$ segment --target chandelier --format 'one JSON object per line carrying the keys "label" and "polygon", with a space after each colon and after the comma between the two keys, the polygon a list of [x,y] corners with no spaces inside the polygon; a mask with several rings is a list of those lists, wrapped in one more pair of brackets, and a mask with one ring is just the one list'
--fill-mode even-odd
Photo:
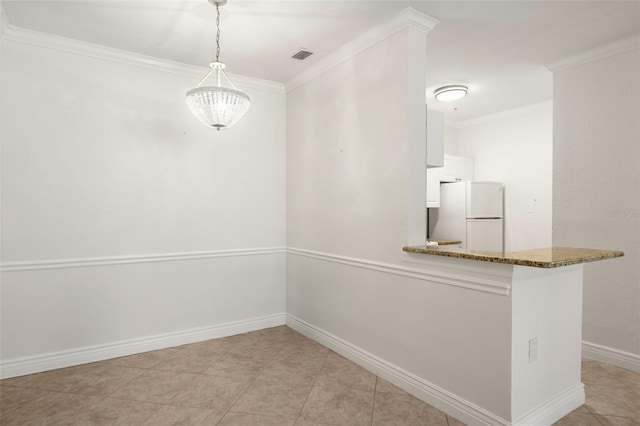
{"label": "chandelier", "polygon": [[[219,61],[220,51],[220,14],[219,7],[227,3],[227,0],[209,0],[216,8],[217,15],[216,24],[217,29],[216,40],[216,61],[209,63],[210,69],[195,87],[187,92],[185,101],[192,113],[205,125],[219,130],[231,127],[241,119],[250,107],[250,97],[237,89],[224,70],[226,65]],[[215,72],[216,86],[200,86]],[[221,84],[223,76],[231,87],[225,87]]]}

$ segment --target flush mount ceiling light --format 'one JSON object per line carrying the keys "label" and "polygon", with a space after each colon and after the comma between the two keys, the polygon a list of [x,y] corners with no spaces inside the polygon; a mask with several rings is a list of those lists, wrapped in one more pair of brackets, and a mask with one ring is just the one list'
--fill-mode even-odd
{"label": "flush mount ceiling light", "polygon": [[468,88],[462,85],[449,85],[436,89],[434,93],[437,100],[446,102],[453,101],[463,98],[467,94]]}
{"label": "flush mount ceiling light", "polygon": [[[231,127],[240,120],[250,107],[250,97],[236,88],[224,70],[226,65],[219,61],[220,51],[220,14],[219,7],[226,4],[228,0],[208,0],[211,4],[215,5],[217,14],[216,25],[217,30],[216,39],[216,60],[210,63],[210,70],[195,87],[187,92],[185,101],[192,113],[205,125],[219,130]],[[215,72],[216,86],[201,86],[210,75]],[[221,79],[222,75],[232,88],[223,87]]]}

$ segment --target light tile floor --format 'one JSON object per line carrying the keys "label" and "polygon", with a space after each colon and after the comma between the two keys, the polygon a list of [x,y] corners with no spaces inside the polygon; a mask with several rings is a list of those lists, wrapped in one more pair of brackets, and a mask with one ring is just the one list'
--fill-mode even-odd
{"label": "light tile floor", "polygon": [[[240,335],[0,381],[0,425],[128,425],[309,426],[333,425],[354,426],[454,426],[462,423],[287,327],[283,326]],[[587,403],[560,421],[557,425],[640,425],[640,374],[586,359],[583,364],[583,380],[586,386]]]}

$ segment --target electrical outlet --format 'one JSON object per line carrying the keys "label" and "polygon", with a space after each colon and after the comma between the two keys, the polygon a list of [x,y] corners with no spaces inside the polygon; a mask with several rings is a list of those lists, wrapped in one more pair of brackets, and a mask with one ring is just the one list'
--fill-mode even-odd
{"label": "electrical outlet", "polygon": [[537,337],[535,337],[529,340],[529,363],[532,363],[536,361],[538,357],[538,346]]}

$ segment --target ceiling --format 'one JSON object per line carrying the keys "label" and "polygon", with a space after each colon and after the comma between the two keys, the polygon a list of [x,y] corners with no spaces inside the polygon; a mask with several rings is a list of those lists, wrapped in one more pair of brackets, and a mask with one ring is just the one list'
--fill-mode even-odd
{"label": "ceiling", "polygon": [[[221,8],[221,57],[231,73],[286,83],[309,66],[359,35],[387,20],[409,5],[437,19],[441,22],[427,35],[427,104],[444,112],[449,120],[461,121],[550,99],[552,95],[552,76],[544,64],[640,33],[640,1],[412,1],[316,0],[260,1],[229,0],[228,4]],[[2,6],[11,25],[193,65],[206,66],[215,56],[215,8],[205,0],[80,0],[66,1],[2,0]],[[434,100],[432,94],[434,88],[453,83],[467,84],[470,88],[470,94],[462,100],[446,104]],[[303,62],[289,58],[302,47],[315,53]]]}

